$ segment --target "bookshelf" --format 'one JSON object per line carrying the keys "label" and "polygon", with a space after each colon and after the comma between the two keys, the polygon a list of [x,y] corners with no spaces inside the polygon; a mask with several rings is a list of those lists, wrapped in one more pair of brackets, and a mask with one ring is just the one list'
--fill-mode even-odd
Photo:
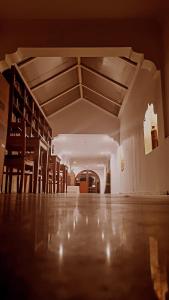
{"label": "bookshelf", "polygon": [[19,122],[22,120],[26,120],[26,133],[27,137],[41,137],[51,148],[52,130],[47,120],[47,119],[37,101],[35,97],[32,93],[29,87],[25,81],[17,66],[12,64],[11,69],[6,70],[3,74],[5,78],[6,78],[10,85],[9,106],[8,123],[10,126],[10,122]]}
{"label": "bookshelf", "polygon": [[3,176],[3,172],[4,158],[5,152],[6,136],[7,132],[8,116],[8,109],[9,91],[9,86],[7,82],[0,72],[0,194],[1,192],[1,185]]}

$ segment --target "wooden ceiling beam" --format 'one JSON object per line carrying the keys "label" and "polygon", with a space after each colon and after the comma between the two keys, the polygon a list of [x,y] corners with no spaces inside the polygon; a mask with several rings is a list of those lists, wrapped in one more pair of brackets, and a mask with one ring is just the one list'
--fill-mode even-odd
{"label": "wooden ceiling beam", "polygon": [[128,90],[128,87],[126,85],[122,84],[117,81],[113,79],[111,79],[108,77],[93,69],[85,66],[86,65],[81,64],[81,68],[100,78],[100,79],[105,80],[110,83],[114,85],[118,85],[120,87],[126,90]]}
{"label": "wooden ceiling beam", "polygon": [[78,67],[77,64],[74,64],[74,65],[61,72],[50,77],[46,79],[38,84],[37,84],[30,89],[33,91],[34,91],[44,86],[49,83],[50,83],[56,79],[61,77],[74,70]]}
{"label": "wooden ceiling beam", "polygon": [[68,107],[72,106],[73,104],[80,101],[81,99],[82,98],[78,98],[73,100],[71,101],[73,102],[66,104],[60,108],[56,110],[48,115],[47,114],[47,118],[51,118],[57,114],[59,112],[60,112]]}
{"label": "wooden ceiling beam", "polygon": [[21,69],[31,63],[35,60],[36,60],[37,57],[28,57],[30,58],[26,58],[21,61],[18,63],[17,64],[20,69]]}
{"label": "wooden ceiling beam", "polygon": [[78,84],[72,87],[57,95],[56,96],[49,99],[41,104],[41,107],[43,107],[49,104],[54,101],[55,101],[60,97],[65,95],[69,93],[80,86],[80,84]]}
{"label": "wooden ceiling beam", "polygon": [[138,63],[126,57],[120,56],[119,58],[125,61],[130,64],[135,65],[133,66],[137,66]]}
{"label": "wooden ceiling beam", "polygon": [[113,113],[107,109],[102,107],[99,105],[95,103],[88,99],[84,98],[83,100],[89,102],[90,104],[98,109],[101,109],[99,110],[103,111],[108,114],[112,117],[113,116],[117,118],[119,117],[114,113]]}
{"label": "wooden ceiling beam", "polygon": [[83,94],[82,81],[82,77],[81,62],[81,58],[79,57],[77,58],[78,66],[78,77],[80,89],[80,97],[83,98]]}
{"label": "wooden ceiling beam", "polygon": [[98,92],[94,90],[83,84],[82,87],[86,88],[87,89],[93,93],[101,97],[110,103],[115,105],[119,107],[120,108],[121,108],[121,104],[120,104],[114,100],[111,100],[111,99],[107,97],[102,94],[101,94]]}

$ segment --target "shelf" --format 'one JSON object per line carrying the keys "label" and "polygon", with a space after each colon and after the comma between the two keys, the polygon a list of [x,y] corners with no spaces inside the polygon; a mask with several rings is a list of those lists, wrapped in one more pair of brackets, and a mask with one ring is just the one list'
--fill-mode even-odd
{"label": "shelf", "polygon": [[14,86],[14,93],[16,93],[18,97],[24,101],[24,98],[20,93],[15,85]]}
{"label": "shelf", "polygon": [[13,107],[16,113],[18,113],[21,117],[23,114],[22,110],[21,112],[17,105],[13,104]]}
{"label": "shelf", "polygon": [[26,110],[27,108],[30,112],[31,114],[32,112],[32,110],[30,106],[25,102],[24,105],[26,106]]}
{"label": "shelf", "polygon": [[50,147],[51,141],[52,131],[50,126],[41,108],[34,97],[19,71],[15,66],[12,66],[10,70],[8,70],[7,75],[7,80],[9,81],[11,89],[9,105],[9,122],[16,119],[24,119],[26,122],[28,128],[29,128],[28,132],[30,136],[35,135],[41,137]]}

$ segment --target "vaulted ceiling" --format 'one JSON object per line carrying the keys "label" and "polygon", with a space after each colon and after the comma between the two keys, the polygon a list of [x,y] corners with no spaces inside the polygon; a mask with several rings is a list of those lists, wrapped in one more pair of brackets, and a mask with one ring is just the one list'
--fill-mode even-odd
{"label": "vaulted ceiling", "polygon": [[47,117],[52,116],[62,109],[68,106],[79,99],[86,100],[107,112],[117,117],[122,106],[124,98],[133,80],[137,67],[138,62],[126,57],[29,57],[18,63],[18,67],[39,103]]}

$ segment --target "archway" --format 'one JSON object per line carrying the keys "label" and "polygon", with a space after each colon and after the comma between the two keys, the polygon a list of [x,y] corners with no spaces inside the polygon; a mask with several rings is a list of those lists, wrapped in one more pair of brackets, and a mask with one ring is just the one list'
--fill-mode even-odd
{"label": "archway", "polygon": [[76,177],[75,181],[76,185],[80,186],[80,192],[83,193],[100,193],[100,179],[97,173],[92,170],[84,170],[80,172],[79,172]]}

